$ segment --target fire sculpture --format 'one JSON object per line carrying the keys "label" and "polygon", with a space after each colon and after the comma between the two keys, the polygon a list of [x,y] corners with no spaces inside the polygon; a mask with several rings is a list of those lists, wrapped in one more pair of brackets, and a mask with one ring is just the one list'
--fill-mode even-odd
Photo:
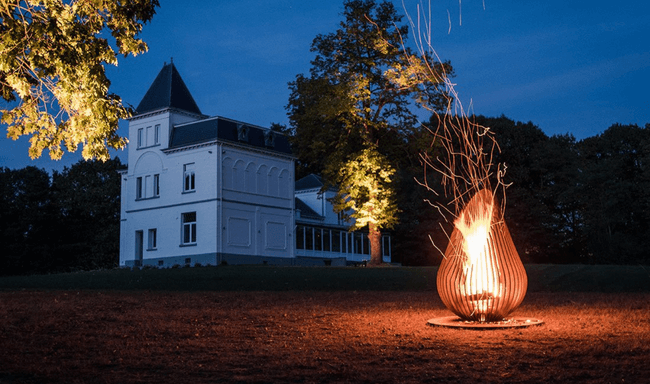
{"label": "fire sculpture", "polygon": [[515,248],[499,207],[489,189],[482,189],[471,198],[455,221],[449,244],[437,274],[437,288],[443,303],[454,313],[466,321],[475,321],[483,323],[500,321],[521,304],[527,289],[527,279],[526,272]]}
{"label": "fire sculpture", "polygon": [[[424,98],[423,106],[434,113],[427,128],[431,134],[432,140],[430,149],[419,153],[424,167],[424,174],[420,184],[439,197],[440,189],[429,185],[428,172],[432,171],[438,174],[445,197],[451,197],[449,204],[442,201],[430,202],[447,221],[448,214],[454,217],[454,226],[437,277],[438,292],[444,304],[457,316],[432,319],[427,323],[434,325],[477,328],[524,326],[543,323],[534,319],[509,319],[505,321],[505,317],[521,304],[526,293],[528,282],[525,270],[516,250],[504,220],[505,190],[508,185],[503,181],[507,165],[496,162],[494,154],[500,150],[494,134],[489,127],[482,126],[467,116],[451,81],[443,65],[441,77],[433,68],[442,61],[432,46],[431,23],[431,8],[429,4],[428,19],[425,11],[418,6],[417,19],[408,16],[412,28],[416,33],[416,44],[419,57],[408,57],[411,64],[409,75],[402,78],[396,76],[396,83],[401,86],[425,78],[444,85],[442,100],[447,103],[441,112],[438,106],[427,104],[430,99]],[[495,197],[497,191],[503,192],[503,200],[498,205]]]}

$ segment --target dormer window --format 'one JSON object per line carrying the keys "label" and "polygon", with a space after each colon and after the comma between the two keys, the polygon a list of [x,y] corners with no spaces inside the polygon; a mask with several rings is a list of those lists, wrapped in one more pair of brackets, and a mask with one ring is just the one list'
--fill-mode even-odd
{"label": "dormer window", "polygon": [[265,144],[265,146],[271,148],[272,148],[276,145],[274,145],[275,135],[273,131],[269,130],[264,134]]}
{"label": "dormer window", "polygon": [[241,124],[237,124],[237,128],[238,140],[241,141],[248,141],[248,139],[249,127],[245,125]]}

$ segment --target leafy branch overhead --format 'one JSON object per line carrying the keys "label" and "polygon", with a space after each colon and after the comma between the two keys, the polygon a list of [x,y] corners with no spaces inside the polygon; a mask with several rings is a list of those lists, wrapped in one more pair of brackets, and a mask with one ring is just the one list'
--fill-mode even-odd
{"label": "leafy branch overhead", "polygon": [[[9,126],[7,136],[15,140],[22,136],[30,136],[29,157],[38,158],[46,148],[52,159],[61,159],[65,149],[73,153],[81,144],[83,158],[109,159],[109,148],[123,148],[127,141],[117,134],[119,120],[130,116],[131,110],[124,106],[120,97],[109,92],[110,82],[105,73],[105,64],[118,65],[117,55],[137,55],[147,51],[147,44],[138,37],[144,24],[152,19],[159,0],[126,0],[118,2],[110,0],[44,0],[38,1],[0,0],[0,36],[0,94],[12,108],[0,110],[2,116],[1,121]],[[106,37],[110,33],[115,42],[113,47]]]}

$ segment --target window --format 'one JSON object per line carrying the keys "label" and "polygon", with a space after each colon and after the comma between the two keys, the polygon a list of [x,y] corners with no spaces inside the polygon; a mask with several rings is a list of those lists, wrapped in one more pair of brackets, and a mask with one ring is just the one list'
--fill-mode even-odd
{"label": "window", "polygon": [[143,181],[142,177],[137,177],[136,182],[136,199],[142,199],[143,197]]}
{"label": "window", "polygon": [[161,131],[160,124],[158,124],[153,127],[149,126],[145,128],[139,128],[137,134],[137,149],[151,147],[156,145],[160,145],[161,135]]}
{"label": "window", "polygon": [[313,250],[314,248],[313,232],[313,228],[309,227],[305,227],[305,249],[309,250]]}
{"label": "window", "polygon": [[160,179],[159,174],[154,174],[153,179],[153,196],[155,197],[159,197],[160,195]]}
{"label": "window", "polygon": [[304,249],[304,234],[305,230],[304,227],[299,225],[296,229],[296,248],[299,249]]}
{"label": "window", "polygon": [[322,249],[322,232],[321,228],[314,228],[314,244],[315,248],[313,248],[317,251],[321,251]]}
{"label": "window", "polygon": [[149,229],[148,234],[148,250],[155,250],[157,247],[157,229]]}
{"label": "window", "polygon": [[382,237],[382,256],[385,257],[390,257],[391,255],[391,240],[390,236],[386,235],[385,235],[383,236]]}
{"label": "window", "polygon": [[160,196],[160,174],[155,174],[153,175],[149,175],[141,176],[136,178],[136,200],[147,199],[155,198]]}
{"label": "window", "polygon": [[324,229],[323,232],[323,250],[329,252],[330,250],[330,230],[326,229]]}
{"label": "window", "polygon": [[182,213],[182,245],[195,244],[196,242],[196,230],[197,226],[196,219],[196,212],[190,212],[186,213]]}
{"label": "window", "polygon": [[341,232],[337,230],[333,230],[332,233],[332,252],[341,252]]}
{"label": "window", "polygon": [[369,240],[368,236],[364,234],[360,234],[360,236],[362,240],[362,253],[368,255],[370,254],[370,247]]}
{"label": "window", "polygon": [[183,165],[183,192],[191,192],[195,191],[195,173],[194,168],[195,164],[193,163]]}

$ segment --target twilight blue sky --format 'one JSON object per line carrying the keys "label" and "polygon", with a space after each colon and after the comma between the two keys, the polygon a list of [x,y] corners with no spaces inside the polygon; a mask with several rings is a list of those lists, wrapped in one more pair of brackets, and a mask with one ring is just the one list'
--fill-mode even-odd
{"label": "twilight blue sky", "polygon": [[[490,116],[504,115],[518,121],[531,121],[549,135],[571,133],[578,139],[596,135],[615,123],[644,125],[650,121],[650,1],[557,0],[537,1],[465,0],[460,7],[458,0],[432,0],[433,44],[441,59],[450,60],[456,72],[456,90],[465,107],[471,106],[474,113]],[[298,73],[308,73],[314,54],[308,50],[315,35],[335,32],[341,19],[342,0],[305,1],[301,0],[240,0],[234,1],[162,0],[154,21],[146,26],[142,36],[149,45],[149,53],[133,58],[121,58],[119,66],[108,69],[112,92],[120,94],[125,102],[136,106],[163,65],[171,57],[204,114],[223,116],[263,126],[274,122],[288,124],[285,107],[289,94],[287,85]],[[79,160],[80,154],[65,154],[62,161],[52,162],[47,154],[34,162],[27,156],[28,138],[24,137],[16,142],[6,139],[4,132],[0,137],[0,166],[19,168],[29,165],[58,170]],[[416,17],[416,6],[425,0],[402,0],[393,0],[400,13]],[[118,156],[126,163],[126,152],[119,152]],[[120,133],[126,135],[125,124],[121,124]]]}

